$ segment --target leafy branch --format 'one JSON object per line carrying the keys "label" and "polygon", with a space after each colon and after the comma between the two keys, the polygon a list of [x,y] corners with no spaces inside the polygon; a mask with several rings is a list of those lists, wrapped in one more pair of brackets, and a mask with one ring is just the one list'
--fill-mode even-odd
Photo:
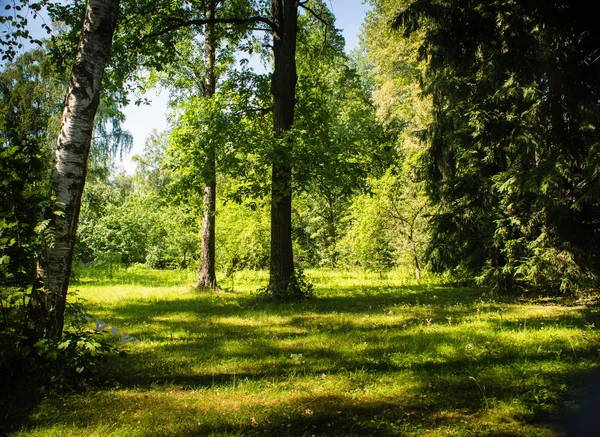
{"label": "leafy branch", "polygon": [[[173,31],[194,26],[201,26],[213,24],[250,24],[261,23],[265,24],[274,32],[279,32],[279,28],[273,21],[261,16],[252,16],[254,17],[242,18],[217,18],[205,19],[183,20],[176,18],[172,18],[169,20],[173,23],[165,28],[155,32],[145,35],[141,39],[142,41],[161,36]],[[269,29],[258,28],[253,30],[269,31]]]}

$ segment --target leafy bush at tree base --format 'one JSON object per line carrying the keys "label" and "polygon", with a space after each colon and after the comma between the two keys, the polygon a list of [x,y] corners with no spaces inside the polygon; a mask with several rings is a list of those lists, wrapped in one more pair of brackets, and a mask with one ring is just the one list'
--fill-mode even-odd
{"label": "leafy bush at tree base", "polygon": [[2,314],[0,325],[0,387],[6,388],[18,381],[34,381],[39,385],[59,389],[67,389],[82,385],[94,375],[98,362],[109,354],[120,354],[114,340],[106,335],[86,327],[83,309],[79,303],[72,304],[67,319],[67,325],[63,332],[63,337],[36,339],[32,334],[26,315],[29,294],[17,288],[5,288],[0,291],[0,307]]}

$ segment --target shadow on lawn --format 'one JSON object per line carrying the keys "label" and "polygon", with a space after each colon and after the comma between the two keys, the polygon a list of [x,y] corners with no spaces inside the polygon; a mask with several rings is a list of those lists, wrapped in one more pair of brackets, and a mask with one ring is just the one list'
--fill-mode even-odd
{"label": "shadow on lawn", "polygon": [[38,386],[24,379],[14,379],[10,381],[0,378],[0,436],[9,435],[13,431],[18,430],[22,424],[26,423],[29,417],[43,399],[43,394]]}
{"label": "shadow on lawn", "polygon": [[[346,375],[363,374],[384,378],[415,378],[420,388],[407,393],[406,399],[389,400],[385,396],[366,405],[350,401],[352,396],[308,397],[270,415],[257,426],[249,423],[244,427],[224,419],[217,425],[203,425],[192,431],[183,429],[179,435],[202,435],[235,430],[243,435],[402,435],[403,431],[454,426],[456,422],[484,416],[487,408],[494,409],[496,405],[519,402],[535,413],[516,418],[517,425],[513,434],[504,429],[496,434],[482,430],[479,435],[528,435],[522,427],[530,426],[542,428],[551,426],[559,431],[565,429],[576,407],[576,392],[586,385],[586,373],[577,368],[577,361],[597,359],[597,352],[589,348],[577,349],[577,357],[563,357],[563,364],[546,371],[546,366],[557,359],[555,352],[535,352],[528,354],[505,352],[498,356],[491,352],[478,356],[438,361],[431,359],[403,364],[390,358],[391,349],[380,347],[367,351],[371,359],[337,352],[326,347],[308,351],[300,346],[293,348],[279,346],[279,340],[262,339],[253,346],[261,353],[254,357],[251,348],[230,354],[219,352],[217,346],[211,349],[208,342],[200,345],[188,342],[167,346],[186,356],[201,348],[210,348],[205,352],[216,360],[238,360],[243,363],[254,358],[265,366],[252,365],[255,371],[222,372],[213,374],[200,374],[184,370],[178,374],[169,373],[169,368],[139,368],[135,375],[117,375],[118,388],[152,389],[162,385],[181,387],[187,390],[230,388],[238,381],[283,383],[291,377],[317,378],[322,374],[343,379]],[[435,346],[452,340],[452,334],[427,333],[425,343]],[[282,363],[277,357],[303,353],[307,362],[305,370],[290,359]],[[224,336],[241,335],[241,331],[231,331],[224,323],[214,327],[217,331],[224,332]],[[412,334],[404,333],[392,338],[390,343],[402,345],[402,341],[410,338]],[[485,343],[487,336],[483,334],[473,336],[475,342]],[[150,353],[138,362],[150,363],[153,357]],[[268,365],[269,357],[274,357],[276,365]],[[248,415],[265,413],[254,413],[252,407],[247,407]],[[418,354],[416,350],[407,350],[407,354]],[[312,413],[302,413],[303,405]]]}
{"label": "shadow on lawn", "polygon": [[458,306],[472,307],[485,295],[485,291],[480,289],[466,289],[460,290],[441,288],[400,286],[402,287],[381,287],[367,291],[359,291],[349,296],[338,296],[322,295],[307,301],[288,303],[276,303],[245,295],[236,295],[230,292],[225,298],[218,294],[208,294],[199,293],[188,299],[166,300],[148,302],[140,300],[124,304],[119,303],[107,308],[115,312],[114,316],[133,320],[158,315],[192,313],[207,317],[230,316],[244,317],[259,312],[267,315],[288,316],[307,313],[324,314],[346,313],[351,314],[379,314],[384,309],[395,306],[421,306],[444,312],[458,311]]}
{"label": "shadow on lawn", "polygon": [[[490,404],[489,412],[484,404],[480,391],[468,376],[471,371],[475,374],[484,373],[484,367],[507,363],[503,359],[487,362],[466,371],[464,362],[437,364],[432,363],[413,369],[410,374],[389,371],[380,375],[387,378],[414,377],[420,384],[401,395],[397,393],[366,400],[357,399],[351,392],[321,395],[301,394],[288,396],[281,402],[265,405],[265,401],[245,400],[241,392],[239,403],[231,410],[212,411],[187,405],[185,399],[167,395],[158,400],[152,395],[148,396],[138,389],[149,383],[151,389],[166,383],[181,386],[190,391],[221,385],[222,389],[231,386],[234,375],[173,376],[160,379],[145,378],[134,384],[136,390],[121,398],[110,391],[100,392],[88,403],[69,401],[63,420],[82,430],[102,422],[113,423],[110,418],[123,417],[138,417],[140,421],[151,420],[145,435],[197,436],[204,435],[250,435],[304,436],[317,435],[378,436],[419,435],[428,430],[460,432],[461,426],[469,434],[488,436],[504,436],[547,435],[540,432],[551,426],[558,436],[568,428],[572,430],[568,437],[590,437],[598,434],[585,434],[583,430],[598,429],[580,426],[582,421],[597,424],[596,410],[589,408],[580,415],[575,415],[575,395],[571,393],[555,401],[532,416],[516,417],[512,422],[500,423],[494,428],[484,416],[494,413],[495,403],[502,401],[508,402],[515,393],[510,388],[502,387],[502,381],[491,381],[481,377],[480,382],[487,387]],[[581,387],[588,378],[588,373],[576,371],[565,374],[559,371],[541,375],[556,385],[564,382]],[[263,379],[262,375],[239,373],[237,379]],[[521,360],[535,365],[543,362],[544,358],[526,357]],[[54,423],[54,418],[47,418],[48,423]],[[173,390],[172,386],[167,386],[164,391]],[[143,412],[153,412],[150,417]],[[535,402],[528,399],[519,402]],[[46,425],[38,422],[37,427]]]}
{"label": "shadow on lawn", "polygon": [[[303,354],[310,359],[315,371],[322,372],[334,367],[351,370],[392,371],[411,369],[414,363],[410,362],[399,366],[394,354],[431,355],[447,345],[456,346],[456,334],[449,325],[476,315],[475,301],[482,291],[469,289],[455,293],[449,299],[443,296],[444,289],[429,290],[418,295],[419,305],[415,303],[412,287],[388,287],[386,293],[340,297],[324,297],[315,301],[284,305],[258,301],[250,298],[222,299],[204,295],[188,299],[154,302],[132,302],[113,309],[110,322],[117,326],[133,322],[156,326],[152,333],[140,331],[143,325],[130,333],[143,341],[154,340],[158,343],[151,352],[137,353],[132,358],[136,364],[127,363],[120,369],[125,372],[159,378],[161,374],[170,374],[174,363],[182,370],[189,372],[205,363],[238,360],[249,362],[274,361],[279,367],[286,356]],[[504,320],[501,315],[507,304],[499,303],[485,306],[488,313],[497,313],[498,317],[485,319],[490,329],[482,332],[473,331],[468,333],[468,341],[479,348],[477,356],[473,355],[470,359],[503,358],[506,363],[523,356],[520,352],[513,350],[509,339],[503,344],[494,344],[493,333],[498,331],[525,332],[539,330],[545,323],[572,327],[584,331],[589,324],[600,320],[594,308],[579,309],[577,314],[529,318],[521,320]],[[383,314],[390,310],[403,317],[392,323],[358,323],[361,315],[366,318]],[[374,344],[361,349],[361,353],[368,356],[368,360],[353,353],[341,353],[329,344]],[[532,358],[557,359],[557,353],[538,351]],[[170,356],[170,361],[162,363],[153,359],[158,350],[162,356]],[[583,346],[577,350],[571,346],[576,359],[587,353]],[[261,377],[279,372],[266,368]],[[187,315],[181,321],[172,315]],[[321,336],[320,345],[311,339]],[[330,314],[343,319],[329,320]],[[277,318],[271,321],[259,320],[269,317]],[[173,340],[173,330],[179,335]],[[236,318],[231,323],[227,318]]]}
{"label": "shadow on lawn", "polygon": [[[499,403],[509,404],[517,400],[536,412],[519,418],[520,426],[554,424],[555,429],[565,429],[576,408],[576,393],[585,385],[586,373],[576,365],[582,360],[593,361],[598,358],[597,350],[586,344],[572,349],[573,355],[541,350],[527,354],[511,349],[510,343],[489,345],[490,332],[470,332],[469,340],[480,347],[480,355],[434,360],[435,348],[453,343],[454,333],[426,331],[407,331],[406,326],[427,323],[439,326],[449,318],[459,321],[474,316],[476,303],[481,297],[481,290],[468,289],[446,296],[443,287],[414,293],[414,287],[386,287],[382,293],[364,293],[346,297],[322,297],[315,301],[284,306],[252,300],[240,300],[209,307],[195,299],[162,302],[151,310],[153,315],[186,313],[199,316],[191,321],[167,320],[164,325],[189,334],[189,339],[159,346],[159,349],[187,358],[190,367],[178,374],[170,373],[168,364],[161,368],[143,365],[135,371],[136,376],[121,374],[117,377],[120,386],[148,388],[167,383],[182,387],[204,388],[231,386],[236,380],[257,381],[268,380],[283,381],[292,376],[365,372],[371,375],[398,377],[409,375],[419,380],[423,389],[413,395],[420,399],[413,404],[383,401],[364,405],[349,404],[345,397],[307,398],[305,403],[313,413],[301,413],[298,404],[292,410],[296,413],[268,418],[268,422],[244,426],[226,423],[183,431],[180,435],[199,435],[234,430],[245,435],[320,435],[398,435],[409,429],[449,426],[472,415],[477,415]],[[531,318],[529,328],[535,331],[544,323],[583,329],[599,318],[595,308],[579,308],[577,314]],[[203,360],[214,361],[232,360],[264,362],[264,366],[250,365],[258,371],[241,370],[235,373],[193,374],[191,366]],[[308,337],[322,334],[340,342],[388,340],[371,348],[366,347],[362,356],[337,351],[327,345],[320,347],[302,342]],[[498,313],[498,317],[486,320],[492,331],[520,331],[528,329],[525,322],[502,319],[502,311],[517,300],[484,304],[487,311]],[[357,318],[377,315],[389,310],[407,314],[400,323],[378,325],[355,325]],[[145,304],[133,303],[114,310],[125,318],[138,316],[146,310]],[[254,327],[248,318],[257,315],[281,317],[281,321],[272,325]],[[400,351],[413,356],[425,355],[425,360],[403,362],[393,355]],[[481,435],[525,435],[520,427],[512,433],[506,429],[497,433],[481,430]],[[283,358],[301,354],[308,361],[303,370],[292,360]],[[246,345],[232,351],[223,346],[232,339]],[[348,316],[345,322],[326,320],[329,314]],[[564,362],[550,371],[543,368],[558,360]],[[152,353],[148,355],[137,363],[152,363]],[[235,317],[239,324],[227,323],[227,317]]]}
{"label": "shadow on lawn", "polygon": [[[132,389],[131,396],[143,412],[145,399],[142,390],[171,385],[185,391],[219,388],[227,391],[238,381],[280,383],[292,378],[317,378],[321,375],[333,376],[366,375],[368,380],[405,378],[416,381],[415,388],[404,392],[403,397],[382,395],[370,400],[355,397],[347,390],[335,395],[309,395],[289,396],[280,404],[268,407],[252,401],[242,405],[240,413],[215,417],[211,420],[177,421],[176,417],[201,414],[174,399],[166,399],[165,434],[178,436],[239,434],[244,435],[370,435],[389,436],[424,433],[426,429],[467,426],[464,421],[478,421],[500,404],[523,403],[525,411],[534,411],[516,419],[516,425],[504,424],[501,430],[488,429],[482,424],[476,435],[519,436],[551,426],[558,432],[566,427],[577,403],[577,391],[584,386],[589,368],[577,364],[581,362],[592,362],[598,358],[598,345],[583,343],[563,355],[552,350],[517,351],[510,343],[510,338],[502,340],[492,336],[495,331],[520,331],[526,329],[522,322],[502,319],[502,310],[515,302],[484,301],[482,289],[387,287],[361,288],[350,296],[323,296],[313,301],[291,304],[276,304],[230,293],[226,296],[198,295],[185,299],[150,302],[136,301],[110,308],[110,323],[117,326],[133,326],[131,334],[145,341],[157,342],[146,349],[134,350],[127,360],[111,360],[105,368],[94,410],[78,408],[79,413],[64,418],[83,429],[99,420],[98,413],[117,416],[124,406],[116,404],[113,389]],[[530,328],[545,322],[582,329],[599,320],[597,309],[582,308],[578,314],[530,318]],[[476,317],[479,304],[495,317],[486,319],[488,330],[463,333],[469,344],[458,343],[451,323]],[[372,323],[360,320],[390,313],[396,318]],[[24,424],[30,409],[12,420],[15,429]],[[223,362],[238,365],[235,371],[218,370]],[[146,435],[161,435],[161,425],[156,423]]]}
{"label": "shadow on lawn", "polygon": [[585,390],[581,391],[577,397],[575,397],[575,402],[578,406],[577,410],[566,418],[567,437],[596,437],[600,432],[600,371],[596,370],[585,375],[579,382],[584,382]]}
{"label": "shadow on lawn", "polygon": [[416,398],[408,396],[404,398],[372,401],[358,403],[349,396],[335,395],[314,396],[300,395],[293,399],[274,405],[265,406],[262,402],[246,402],[237,408],[234,414],[218,413],[187,407],[175,399],[161,399],[161,412],[171,412],[170,416],[154,413],[152,419],[143,413],[154,409],[153,400],[138,396],[126,400],[108,396],[96,398],[93,410],[81,404],[73,404],[63,419],[76,429],[83,430],[91,426],[110,422],[110,418],[123,414],[132,421],[153,421],[147,425],[145,434],[136,431],[136,435],[154,436],[165,435],[181,437],[188,436],[231,435],[257,436],[261,435],[282,436],[338,435],[355,436],[401,436],[403,428],[411,430],[440,427],[454,424],[464,417],[456,414],[436,412]]}

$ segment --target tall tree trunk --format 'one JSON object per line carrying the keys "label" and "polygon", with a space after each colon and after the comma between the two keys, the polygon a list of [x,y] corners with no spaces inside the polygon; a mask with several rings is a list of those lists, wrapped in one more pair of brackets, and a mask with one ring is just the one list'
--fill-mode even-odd
{"label": "tall tree trunk", "polygon": [[52,186],[55,199],[54,210],[49,229],[53,242],[45,246],[38,263],[37,278],[29,308],[29,316],[35,327],[36,336],[47,338],[62,336],[65,309],[81,200],[86,174],[94,121],[99,102],[103,74],[110,55],[113,35],[119,9],[119,0],[89,0],[84,18],[82,35],[73,67],[63,112],[52,177]]}
{"label": "tall tree trunk", "polygon": [[294,274],[294,266],[291,231],[292,176],[291,155],[293,144],[284,134],[291,129],[294,119],[295,96],[297,77],[295,56],[298,19],[298,0],[271,0],[273,20],[276,26],[273,38],[274,68],[271,87],[273,102],[273,119],[275,135],[277,142],[272,169],[271,230],[270,274],[269,291],[273,297],[284,297],[289,283]]}
{"label": "tall tree trunk", "polygon": [[[216,153],[215,146],[211,141],[208,146],[206,161],[203,171],[204,181],[204,213],[202,227],[202,235],[201,256],[196,289],[217,289],[217,284],[215,270],[215,225],[216,203]],[[205,29],[205,68],[204,97],[208,99],[213,98],[216,90],[215,64],[216,60],[216,40],[212,24],[208,24]],[[216,5],[214,1],[210,1],[206,13],[207,20],[214,18]]]}

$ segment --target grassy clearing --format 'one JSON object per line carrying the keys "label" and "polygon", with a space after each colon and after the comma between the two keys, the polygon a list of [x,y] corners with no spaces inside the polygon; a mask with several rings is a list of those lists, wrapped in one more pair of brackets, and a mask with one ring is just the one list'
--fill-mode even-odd
{"label": "grassy clearing", "polygon": [[559,436],[576,408],[579,393],[598,364],[600,353],[599,308],[593,299],[528,297],[493,299],[480,289],[447,287],[429,278],[418,284],[399,272],[382,275],[360,272],[306,271],[315,285],[316,299],[297,304],[276,304],[257,300],[251,293],[266,281],[266,273],[242,271],[234,279],[221,282],[228,289],[216,295],[198,293],[191,288],[195,273],[132,270],[115,272],[111,279],[91,270],[82,270],[74,287],[87,302],[89,313],[142,340],[138,346],[126,345],[128,358],[114,358],[103,364],[100,381],[86,390],[66,395],[48,394],[12,427],[14,436],[151,436],[248,435],[507,436]]}

